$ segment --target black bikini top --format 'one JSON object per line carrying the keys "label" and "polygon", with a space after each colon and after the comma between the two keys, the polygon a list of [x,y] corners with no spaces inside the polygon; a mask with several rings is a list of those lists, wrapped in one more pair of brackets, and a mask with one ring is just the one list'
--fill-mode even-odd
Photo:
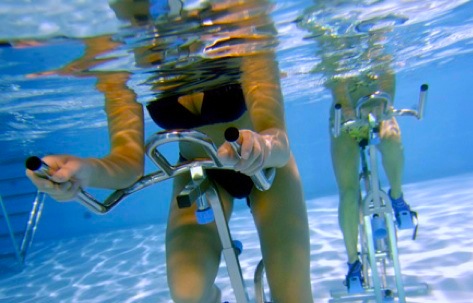
{"label": "black bikini top", "polygon": [[232,84],[205,91],[200,115],[193,114],[188,109],[178,102],[178,96],[167,97],[151,102],[147,105],[147,109],[154,122],[163,129],[190,129],[206,125],[233,121],[242,116],[247,109],[243,93],[240,84]]}

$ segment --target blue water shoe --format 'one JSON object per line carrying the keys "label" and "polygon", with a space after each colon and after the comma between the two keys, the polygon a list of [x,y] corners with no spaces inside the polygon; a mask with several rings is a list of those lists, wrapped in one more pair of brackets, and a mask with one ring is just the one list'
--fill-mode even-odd
{"label": "blue water shoe", "polygon": [[391,191],[389,191],[389,197],[390,197],[396,220],[397,225],[399,229],[410,229],[414,228],[414,225],[412,216],[412,212],[409,205],[406,203],[403,197],[403,193],[399,198],[395,199],[391,197]]}
{"label": "blue water shoe", "polygon": [[362,266],[361,262],[358,260],[353,263],[347,263],[348,267],[348,272],[346,276],[345,282],[349,294],[363,293],[364,292],[363,283],[362,270]]}

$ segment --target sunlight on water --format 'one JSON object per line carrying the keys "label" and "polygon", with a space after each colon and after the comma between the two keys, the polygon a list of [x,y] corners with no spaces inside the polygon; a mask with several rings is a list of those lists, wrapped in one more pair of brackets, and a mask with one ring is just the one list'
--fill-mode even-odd
{"label": "sunlight on water", "polygon": [[[164,252],[164,242],[165,224],[159,224],[51,242],[35,244],[24,269],[15,275],[0,276],[0,301],[9,303],[32,302],[38,303],[55,302],[73,303],[78,302],[100,303],[105,302],[170,302],[167,288]],[[473,281],[473,227],[470,223],[473,219],[473,213],[468,211],[473,205],[473,175],[463,175],[455,177],[405,185],[405,194],[409,202],[419,214],[420,225],[417,240],[411,241],[411,231],[398,231],[401,268],[405,284],[428,283],[430,290],[427,296],[408,297],[408,303],[469,303]],[[342,281],[346,270],[344,250],[341,235],[338,228],[336,211],[337,197],[329,196],[307,201],[310,222],[312,263],[311,268],[312,284],[317,302],[328,301],[331,290],[343,289]],[[243,242],[244,250],[240,260],[249,295],[253,294],[252,281],[255,268],[260,259],[259,246],[250,213],[246,207],[237,207],[230,225],[234,238]],[[235,302],[223,262],[216,282],[222,289],[224,299]]]}

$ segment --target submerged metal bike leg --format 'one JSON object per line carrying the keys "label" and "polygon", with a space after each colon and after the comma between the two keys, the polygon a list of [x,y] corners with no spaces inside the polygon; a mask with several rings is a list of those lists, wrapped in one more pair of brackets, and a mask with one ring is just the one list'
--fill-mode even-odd
{"label": "submerged metal bike leg", "polygon": [[[240,266],[235,248],[231,236],[220,199],[214,184],[207,178],[203,167],[198,166],[190,168],[191,180],[176,197],[179,209],[189,207],[195,202],[197,205],[196,217],[198,224],[209,224],[215,221],[222,248],[222,252],[226,263],[227,269],[237,302],[238,303],[249,303],[249,298],[247,294]],[[204,212],[199,214],[199,210]],[[211,209],[210,214],[208,211]]]}
{"label": "submerged metal bike leg", "polygon": [[233,288],[237,303],[250,303],[249,298],[247,294],[246,289],[237,255],[231,237],[220,200],[217,191],[214,186],[210,186],[206,192],[206,196],[213,210],[216,224],[222,245],[222,249],[231,283]]}
{"label": "submerged metal bike leg", "polygon": [[[371,268],[371,273],[374,292],[376,298],[376,302],[382,302],[383,296],[381,291],[381,287],[380,278],[377,268],[376,252],[375,250],[372,229],[371,220],[371,216],[367,215],[363,217],[364,221],[364,226],[365,235],[367,240],[368,250],[369,265]],[[365,266],[369,266],[366,263]]]}
{"label": "submerged metal bike leg", "polygon": [[260,260],[255,271],[254,279],[255,293],[255,297],[256,303],[268,303],[267,299],[265,295],[264,282],[264,265],[263,260]]}
{"label": "submerged metal bike leg", "polygon": [[389,243],[390,253],[393,264],[397,293],[397,297],[399,298],[399,303],[405,303],[406,301],[404,288],[404,284],[402,280],[401,270],[399,258],[398,254],[398,250],[395,231],[395,227],[393,221],[393,217],[391,213],[385,213],[385,220],[388,233],[388,237]]}

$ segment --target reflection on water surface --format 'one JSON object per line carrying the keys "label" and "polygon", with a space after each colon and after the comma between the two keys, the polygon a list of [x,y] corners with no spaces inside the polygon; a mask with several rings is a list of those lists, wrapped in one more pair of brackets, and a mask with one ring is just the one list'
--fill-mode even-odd
{"label": "reflection on water surface", "polygon": [[[203,81],[211,79],[215,84],[236,81],[239,71],[229,57],[236,57],[268,48],[276,48],[283,77],[282,83],[287,103],[327,100],[328,95],[323,87],[324,75],[316,71],[321,61],[315,37],[343,37],[346,42],[329,52],[321,54],[344,58],[343,71],[348,74],[359,69],[359,51],[366,47],[365,38],[380,31],[385,34],[379,44],[394,56],[393,68],[398,72],[413,70],[427,64],[442,64],[457,55],[472,52],[468,44],[472,37],[470,13],[472,9],[471,1],[407,1],[275,1],[190,1],[181,8],[154,7],[149,11],[131,1],[116,1],[109,5],[107,1],[70,1],[59,6],[55,1],[43,0],[33,5],[29,1],[0,2],[0,11],[4,25],[0,31],[0,56],[1,68],[0,85],[2,92],[0,115],[2,120],[0,139],[4,142],[26,141],[13,146],[23,146],[23,154],[27,145],[57,130],[103,127],[102,98],[94,89],[92,75],[97,72],[126,71],[134,73],[130,83],[137,93],[140,101],[145,102],[155,99],[157,94],[198,90]],[[84,52],[92,46],[95,52],[84,58]],[[264,16],[263,12],[270,12],[274,26]],[[88,123],[73,123],[78,120]]]}

